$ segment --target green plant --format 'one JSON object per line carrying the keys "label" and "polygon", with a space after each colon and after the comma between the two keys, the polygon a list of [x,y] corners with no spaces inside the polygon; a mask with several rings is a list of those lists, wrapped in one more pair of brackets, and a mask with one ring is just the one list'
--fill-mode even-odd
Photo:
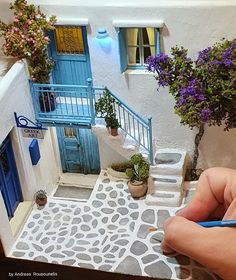
{"label": "green plant", "polygon": [[43,200],[47,198],[47,194],[45,190],[39,189],[41,190],[38,190],[35,194],[35,200]]}
{"label": "green plant", "polygon": [[145,181],[148,179],[149,173],[149,167],[150,167],[149,163],[145,159],[142,154],[138,153],[140,154],[135,154],[130,158],[130,162],[132,165],[132,167],[131,168],[127,168],[125,172],[131,181]]}
{"label": "green plant", "polygon": [[127,170],[125,169],[132,168],[133,166],[133,164],[128,161],[128,162],[115,163],[111,165],[111,168],[115,170],[116,171],[120,172],[124,172]]}
{"label": "green plant", "polygon": [[101,96],[95,104],[95,109],[97,114],[99,114],[99,116],[104,118],[106,123],[106,126],[112,128],[119,128],[120,126],[120,124],[117,118],[116,117],[115,105],[116,103],[115,98],[113,97],[108,89],[105,89],[102,96]]}
{"label": "green plant", "polygon": [[14,19],[12,23],[7,24],[0,20],[0,36],[3,36],[5,40],[5,44],[3,46],[3,52],[8,56],[16,57],[20,59],[25,58],[28,62],[31,79],[36,82],[43,83],[49,83],[49,75],[53,65],[52,61],[48,58],[47,51],[47,47],[49,43],[49,38],[46,33],[48,31],[54,29],[54,25],[56,21],[56,16],[51,16],[47,21],[46,15],[42,13],[39,7],[34,5],[28,5],[26,0],[17,0],[12,4],[10,4],[10,9],[14,11]]}

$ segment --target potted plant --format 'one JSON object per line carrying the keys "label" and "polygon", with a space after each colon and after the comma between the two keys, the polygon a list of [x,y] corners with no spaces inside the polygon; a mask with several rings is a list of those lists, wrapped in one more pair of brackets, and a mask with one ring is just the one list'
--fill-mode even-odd
{"label": "potted plant", "polygon": [[126,174],[130,180],[128,183],[128,187],[131,194],[133,198],[139,198],[145,195],[147,191],[147,180],[149,176],[149,170],[150,166],[148,162],[143,156],[143,155],[139,153],[140,154],[135,154],[130,158],[130,162],[132,165],[132,167],[126,169]]}
{"label": "potted plant", "polygon": [[45,190],[39,189],[41,190],[38,190],[35,194],[35,201],[38,206],[44,206],[47,202],[47,194]]}
{"label": "potted plant", "polygon": [[113,97],[108,89],[105,89],[102,96],[101,96],[95,104],[95,106],[96,114],[105,119],[107,129],[108,128],[110,128],[110,132],[112,136],[117,136],[118,134],[118,129],[120,126],[120,124],[116,116],[115,106],[116,102],[114,97]]}
{"label": "potted plant", "polygon": [[110,175],[114,177],[119,178],[128,179],[128,177],[125,172],[127,168],[132,168],[133,166],[133,164],[132,164],[128,161],[126,162],[115,163],[111,164],[111,167],[108,167],[107,170]]}
{"label": "potted plant", "polygon": [[[3,51],[5,55],[15,57],[19,59],[26,59],[29,69],[30,76],[33,82],[42,83],[49,83],[49,77],[53,64],[47,53],[47,47],[49,43],[49,38],[46,33],[46,32],[54,29],[54,25],[56,21],[56,16],[51,16],[47,21],[46,15],[42,13],[39,7],[34,5],[28,5],[26,0],[15,0],[15,2],[10,5],[10,9],[14,11],[14,18],[12,23],[6,24],[0,20],[0,36],[3,36],[5,40],[3,47]],[[39,103],[41,111],[51,111],[55,109],[55,101],[54,92],[48,91],[48,87],[42,88],[43,92],[39,92]]]}

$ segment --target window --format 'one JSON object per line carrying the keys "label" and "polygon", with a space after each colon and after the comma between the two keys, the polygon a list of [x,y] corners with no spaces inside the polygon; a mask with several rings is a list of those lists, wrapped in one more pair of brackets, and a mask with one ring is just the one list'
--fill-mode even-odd
{"label": "window", "polygon": [[151,55],[153,56],[160,52],[160,48],[159,29],[153,28],[147,27],[149,28],[120,28],[119,33],[120,56],[121,64],[121,72],[123,72],[127,69],[141,69],[145,67],[145,62],[147,57]]}

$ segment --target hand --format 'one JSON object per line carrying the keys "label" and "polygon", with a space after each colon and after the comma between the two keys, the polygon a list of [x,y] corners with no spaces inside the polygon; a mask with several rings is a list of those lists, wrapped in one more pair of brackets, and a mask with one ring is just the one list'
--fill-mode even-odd
{"label": "hand", "polygon": [[167,220],[164,225],[165,236],[161,246],[163,251],[167,253],[177,252],[186,255],[204,265],[223,278],[229,280],[236,280],[236,228],[224,227],[205,228],[196,224],[195,222],[215,219],[236,220],[236,170],[224,168],[210,168],[202,173],[199,179],[196,193],[191,202],[183,209],[178,212],[176,217],[172,217]]}

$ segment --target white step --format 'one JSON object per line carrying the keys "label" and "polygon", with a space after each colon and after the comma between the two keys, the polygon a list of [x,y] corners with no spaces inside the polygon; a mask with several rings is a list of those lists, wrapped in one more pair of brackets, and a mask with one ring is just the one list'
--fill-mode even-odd
{"label": "white step", "polygon": [[151,174],[149,175],[148,186],[148,193],[152,193],[160,191],[172,191],[177,192],[182,190],[183,182],[183,177],[181,176],[167,175],[163,175]]}
{"label": "white step", "polygon": [[145,201],[146,204],[150,206],[163,206],[174,207],[178,207],[181,205],[182,201],[182,196],[183,198],[182,192],[170,192],[158,191],[158,192],[150,194],[147,195]]}

